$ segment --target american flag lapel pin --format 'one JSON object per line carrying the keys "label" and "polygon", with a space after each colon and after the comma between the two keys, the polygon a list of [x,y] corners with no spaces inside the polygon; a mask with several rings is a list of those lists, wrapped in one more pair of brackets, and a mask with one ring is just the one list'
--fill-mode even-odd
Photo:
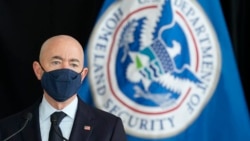
{"label": "american flag lapel pin", "polygon": [[84,128],[84,130],[88,130],[87,131],[91,130],[91,127],[89,125],[85,125]]}

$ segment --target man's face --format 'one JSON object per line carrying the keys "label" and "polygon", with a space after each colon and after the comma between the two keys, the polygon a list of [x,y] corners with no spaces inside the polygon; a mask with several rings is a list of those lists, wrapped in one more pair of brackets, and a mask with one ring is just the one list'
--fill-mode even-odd
{"label": "man's face", "polygon": [[83,68],[83,52],[80,45],[70,40],[65,39],[63,40],[58,40],[49,42],[46,44],[45,45],[41,53],[40,60],[42,62],[40,62],[42,66],[47,72],[50,71],[58,69],[67,68],[75,71],[79,73]]}
{"label": "man's face", "polygon": [[72,38],[67,36],[57,36],[57,37],[47,40],[43,45],[41,49],[39,58],[40,62],[36,61],[33,62],[33,69],[38,80],[42,80],[41,79],[45,70],[47,72],[54,70],[59,69],[70,69],[78,73],[82,72],[81,73],[82,80],[84,79],[87,74],[88,70],[87,68],[83,68],[84,66],[83,62],[84,60],[84,53],[82,47],[79,42]]}

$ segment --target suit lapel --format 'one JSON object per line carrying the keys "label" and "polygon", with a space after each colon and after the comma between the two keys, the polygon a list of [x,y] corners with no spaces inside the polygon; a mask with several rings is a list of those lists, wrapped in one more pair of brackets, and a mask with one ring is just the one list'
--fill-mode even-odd
{"label": "suit lapel", "polygon": [[92,131],[94,127],[94,117],[92,113],[89,110],[88,106],[81,101],[79,99],[78,103],[78,107],[74,123],[72,129],[69,141],[79,141],[79,139],[86,141],[87,141],[92,132]]}
{"label": "suit lapel", "polygon": [[38,105],[40,104],[36,104],[32,107],[34,108],[29,110],[25,113],[31,112],[30,111],[34,111],[30,113],[32,113],[32,116],[33,114],[31,121],[29,121],[29,122],[24,130],[23,129],[22,135],[24,140],[27,141],[41,141],[40,127],[39,124],[39,116]]}

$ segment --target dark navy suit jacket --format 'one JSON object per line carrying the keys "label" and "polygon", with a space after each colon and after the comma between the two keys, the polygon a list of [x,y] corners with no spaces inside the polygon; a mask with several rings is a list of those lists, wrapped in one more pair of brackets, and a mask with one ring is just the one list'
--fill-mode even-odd
{"label": "dark navy suit jacket", "polygon": [[[78,107],[75,119],[70,136],[69,141],[126,141],[126,134],[122,122],[120,118],[109,113],[87,105],[79,98],[78,103]],[[10,139],[9,141],[41,141],[41,138],[39,122],[39,107],[41,100],[35,104],[25,110],[13,115],[0,120],[0,139],[1,141],[17,131],[22,128],[23,124],[24,124],[25,120],[24,116],[28,113],[32,113],[32,119],[28,123],[26,127],[19,133]],[[90,129],[86,129],[85,127],[90,127]]]}

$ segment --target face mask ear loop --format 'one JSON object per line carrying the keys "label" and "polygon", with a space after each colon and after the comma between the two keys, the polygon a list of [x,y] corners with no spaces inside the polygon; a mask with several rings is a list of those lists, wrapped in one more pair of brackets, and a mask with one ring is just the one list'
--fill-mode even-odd
{"label": "face mask ear loop", "polygon": [[44,68],[43,67],[40,62],[38,62],[43,71],[46,72]]}
{"label": "face mask ear loop", "polygon": [[85,67],[83,67],[80,73],[78,74],[81,74],[83,72],[84,68]]}

